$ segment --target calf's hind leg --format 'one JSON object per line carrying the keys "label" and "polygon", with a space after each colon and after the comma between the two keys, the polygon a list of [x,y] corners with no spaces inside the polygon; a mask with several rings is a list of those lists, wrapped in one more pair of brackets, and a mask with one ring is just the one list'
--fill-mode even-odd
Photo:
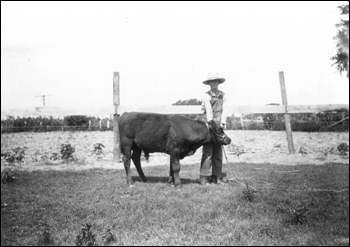
{"label": "calf's hind leg", "polygon": [[168,183],[170,184],[174,183],[174,173],[172,167],[171,160],[170,163],[170,170],[169,174]]}
{"label": "calf's hind leg", "polygon": [[[175,155],[171,155],[171,159],[170,157],[171,163],[171,167],[173,174],[174,182],[175,186],[180,186],[181,184],[180,176],[179,175],[180,169],[180,165],[179,158]],[[170,173],[171,175],[171,172]]]}
{"label": "calf's hind leg", "polygon": [[142,150],[136,146],[133,147],[132,159],[135,166],[139,175],[143,182],[147,182],[147,179],[144,174],[141,165],[141,160],[140,162],[141,154]]}
{"label": "calf's hind leg", "polygon": [[131,160],[131,144],[130,146],[124,147],[122,147],[123,159],[124,166],[126,174],[126,179],[127,185],[132,185],[133,183],[132,179],[131,178],[130,166]]}

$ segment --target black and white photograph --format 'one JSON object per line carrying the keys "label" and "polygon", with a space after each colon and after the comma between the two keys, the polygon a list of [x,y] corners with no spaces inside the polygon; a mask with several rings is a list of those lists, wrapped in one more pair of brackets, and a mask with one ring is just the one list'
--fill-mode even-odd
{"label": "black and white photograph", "polygon": [[1,1],[1,246],[218,246],[285,246],[349,246],[349,1]]}

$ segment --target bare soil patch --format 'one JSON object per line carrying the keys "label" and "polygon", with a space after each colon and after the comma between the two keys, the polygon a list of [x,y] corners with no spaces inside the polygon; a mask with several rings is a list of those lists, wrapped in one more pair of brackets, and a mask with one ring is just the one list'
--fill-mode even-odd
{"label": "bare soil patch", "polygon": [[[87,132],[78,131],[76,132],[57,132],[35,133],[23,133],[1,134],[1,152],[3,153],[18,147],[26,147],[26,155],[23,163],[11,165],[1,158],[1,170],[7,168],[25,170],[80,170],[100,168],[113,169],[124,169],[123,164],[113,161],[113,132],[108,131],[104,132],[97,131]],[[286,133],[281,131],[236,131],[228,130],[227,133],[231,138],[232,142],[229,146],[225,146],[225,151],[229,163],[266,163],[282,165],[301,165],[305,164],[322,165],[329,163],[336,163],[349,164],[349,155],[340,155],[336,148],[342,143],[349,145],[349,132],[319,132],[315,133],[299,132],[293,132],[294,145],[297,153],[291,156],[288,152],[288,148],[286,138]],[[50,160],[49,157],[54,153],[59,153],[61,144],[70,143],[75,149],[74,160],[67,163],[61,160]],[[143,161],[142,164],[143,167],[160,165],[169,166],[169,155],[158,153],[151,154],[149,162]],[[182,165],[194,164],[199,166],[202,152],[201,147],[194,155],[184,158],[181,162]],[[103,155],[99,159],[93,152],[93,145],[96,143],[102,143],[105,147],[103,150]],[[299,153],[300,148],[304,150],[303,154]],[[243,152],[238,156],[236,150]]]}

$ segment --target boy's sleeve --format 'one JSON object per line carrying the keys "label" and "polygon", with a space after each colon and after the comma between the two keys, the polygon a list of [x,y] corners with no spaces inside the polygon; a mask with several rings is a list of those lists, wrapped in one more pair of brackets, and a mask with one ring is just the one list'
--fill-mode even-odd
{"label": "boy's sleeve", "polygon": [[226,126],[226,122],[228,115],[228,108],[227,110],[228,104],[228,99],[226,95],[226,94],[225,92],[223,99],[223,109],[221,119],[221,124],[225,124]]}
{"label": "boy's sleeve", "polygon": [[208,122],[212,120],[213,119],[213,115],[212,108],[210,102],[210,96],[206,94],[205,95],[202,101],[202,106],[201,110],[203,114],[206,114],[206,121]]}

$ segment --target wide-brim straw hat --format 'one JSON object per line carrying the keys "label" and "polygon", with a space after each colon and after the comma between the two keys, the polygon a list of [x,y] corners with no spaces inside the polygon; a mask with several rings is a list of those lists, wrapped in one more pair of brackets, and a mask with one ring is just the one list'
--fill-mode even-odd
{"label": "wide-brim straw hat", "polygon": [[222,83],[226,80],[224,78],[220,78],[218,73],[216,72],[210,72],[208,75],[208,79],[202,82],[204,83],[202,84],[209,85],[209,82],[214,80],[218,80],[220,85]]}

